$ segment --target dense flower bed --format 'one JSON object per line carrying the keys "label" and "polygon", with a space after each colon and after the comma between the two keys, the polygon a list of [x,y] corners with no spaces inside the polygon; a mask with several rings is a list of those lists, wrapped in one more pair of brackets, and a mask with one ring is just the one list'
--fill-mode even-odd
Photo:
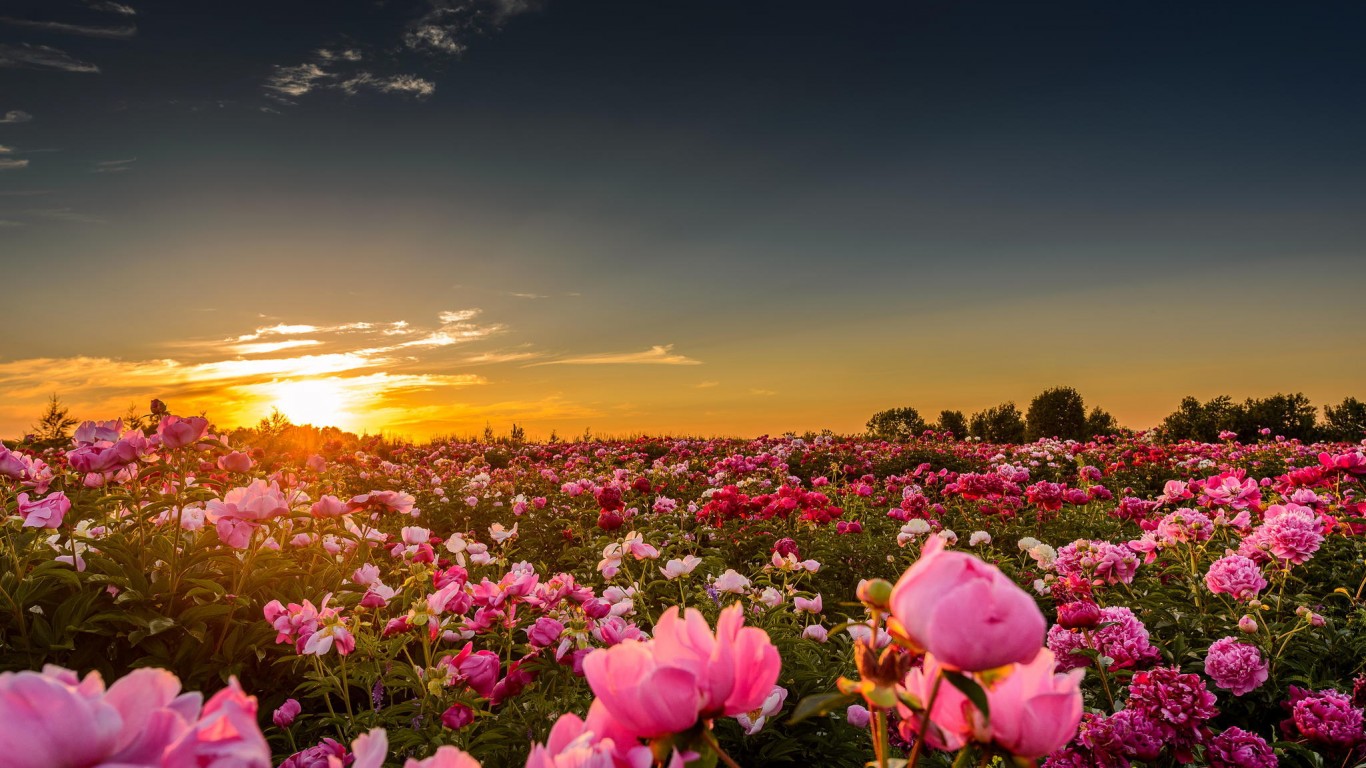
{"label": "dense flower bed", "polygon": [[0,742],[24,745],[18,765],[310,766],[631,765],[703,763],[861,765],[868,761],[1010,758],[1056,766],[1204,764],[1218,766],[1349,765],[1366,757],[1365,610],[1366,454],[1360,444],[1305,444],[1268,435],[1261,443],[1156,443],[1149,437],[995,446],[928,436],[904,444],[850,439],[642,440],[518,445],[448,442],[298,456],[228,444],[202,419],[160,414],[148,430],[127,430],[120,422],[83,423],[70,445],[0,447],[0,497],[6,516],[0,560],[0,670]]}

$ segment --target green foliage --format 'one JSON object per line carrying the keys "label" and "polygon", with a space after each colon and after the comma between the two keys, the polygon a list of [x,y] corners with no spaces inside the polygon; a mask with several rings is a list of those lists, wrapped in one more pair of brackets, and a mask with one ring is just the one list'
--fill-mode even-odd
{"label": "green foliage", "polygon": [[868,421],[866,427],[868,435],[876,439],[893,440],[905,440],[916,436],[928,428],[926,423],[914,407],[900,407],[877,412]]}
{"label": "green foliage", "polygon": [[1354,397],[1347,397],[1337,406],[1327,405],[1323,406],[1324,418],[1321,430],[1323,439],[1350,442],[1356,442],[1366,437],[1366,404]]}
{"label": "green foliage", "polygon": [[940,432],[948,432],[960,439],[969,435],[967,420],[962,411],[952,410],[944,410],[940,412],[937,428]]}
{"label": "green foliage", "polygon": [[974,414],[969,423],[970,436],[986,442],[1012,444],[1024,442],[1026,431],[1025,420],[1013,402],[1008,402]]}
{"label": "green foliage", "polygon": [[39,441],[51,441],[62,440],[68,437],[72,429],[78,424],[78,420],[70,415],[68,408],[62,405],[59,398],[56,394],[52,394],[45,410],[38,420],[32,427],[34,435]]}
{"label": "green foliage", "polygon": [[1032,441],[1049,437],[1082,441],[1088,438],[1087,429],[1087,417],[1083,399],[1077,390],[1069,387],[1057,387],[1043,391],[1032,400],[1026,416],[1026,441]]}

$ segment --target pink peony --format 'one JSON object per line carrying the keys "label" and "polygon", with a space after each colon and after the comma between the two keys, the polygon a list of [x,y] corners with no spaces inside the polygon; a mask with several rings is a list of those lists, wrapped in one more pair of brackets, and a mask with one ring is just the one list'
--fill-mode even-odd
{"label": "pink peony", "polygon": [[195,443],[204,435],[208,427],[208,420],[202,417],[192,417],[184,418],[168,414],[159,421],[157,432],[161,439],[162,445],[168,449],[175,450]]}
{"label": "pink peony", "polygon": [[1077,732],[1083,706],[1079,684],[1085,670],[1075,669],[1065,673],[1056,673],[1053,653],[1044,648],[1031,663],[1017,665],[1002,679],[987,687],[989,717],[984,718],[977,714],[975,726],[978,741],[990,741],[1018,758],[1037,759],[1067,744]]}
{"label": "pink peony", "polygon": [[1210,591],[1216,594],[1227,594],[1236,600],[1250,600],[1269,584],[1263,577],[1260,567],[1251,558],[1234,554],[1214,561],[1206,573],[1205,582]]}
{"label": "pink peony", "polygon": [[722,611],[714,635],[699,612],[689,608],[682,619],[676,606],[666,611],[656,623],[653,640],[624,642],[588,655],[583,666],[591,688],[614,719],[640,737],[652,738],[689,729],[699,719],[738,715],[760,707],[776,682],[782,661],[764,630],[743,626],[743,609],[738,603]]}
{"label": "pink peony", "polygon": [[1240,642],[1236,638],[1226,637],[1215,642],[1210,647],[1205,660],[1205,672],[1219,688],[1232,691],[1235,696],[1241,696],[1261,686],[1268,679],[1268,664],[1263,660],[1259,649],[1254,646]]}
{"label": "pink peony", "polygon": [[1237,727],[1229,727],[1207,743],[1206,754],[1210,768],[1275,768],[1279,764],[1272,748],[1262,737]]}
{"label": "pink peony", "polygon": [[24,518],[23,527],[33,527],[51,529],[59,528],[66,514],[71,509],[71,502],[65,494],[59,491],[51,494],[38,501],[30,501],[27,493],[20,493],[17,497],[17,513]]}
{"label": "pink peony", "polygon": [[1039,653],[1046,622],[1034,599],[996,568],[967,553],[945,551],[942,537],[931,536],[923,548],[921,556],[897,581],[890,599],[891,613],[911,641],[929,652],[947,667],[973,671],[990,669],[1014,662],[1027,663]]}

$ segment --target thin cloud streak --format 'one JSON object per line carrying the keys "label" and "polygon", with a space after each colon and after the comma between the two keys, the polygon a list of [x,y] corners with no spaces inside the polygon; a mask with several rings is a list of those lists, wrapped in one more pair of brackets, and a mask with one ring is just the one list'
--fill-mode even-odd
{"label": "thin cloud streak", "polygon": [[128,39],[137,35],[137,27],[133,25],[128,25],[117,27],[98,27],[50,21],[40,21],[14,18],[10,17],[0,17],[0,23],[43,31],[97,38],[112,39]]}
{"label": "thin cloud streak", "polygon": [[643,352],[617,353],[602,353],[562,358],[533,364],[526,367],[560,365],[701,365],[700,361],[672,352],[673,344],[668,345],[656,345]]}
{"label": "thin cloud streak", "polygon": [[26,44],[14,45],[0,44],[0,67],[35,69],[48,69],[76,73],[100,73],[99,66],[82,61],[59,49],[47,46]]}

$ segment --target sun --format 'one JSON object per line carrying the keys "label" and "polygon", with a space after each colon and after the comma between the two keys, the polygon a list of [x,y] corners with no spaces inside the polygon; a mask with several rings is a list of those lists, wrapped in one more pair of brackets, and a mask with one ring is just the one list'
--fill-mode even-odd
{"label": "sun", "polygon": [[269,385],[267,397],[271,406],[286,416],[292,423],[300,425],[329,426],[345,428],[355,420],[355,414],[351,412],[355,398],[344,382],[338,379],[313,379],[277,382]]}

